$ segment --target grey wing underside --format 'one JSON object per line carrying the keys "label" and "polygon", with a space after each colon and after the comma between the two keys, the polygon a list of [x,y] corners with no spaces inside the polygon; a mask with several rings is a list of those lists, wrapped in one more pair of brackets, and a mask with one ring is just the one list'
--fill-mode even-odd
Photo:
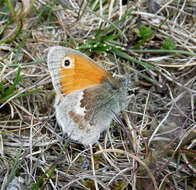
{"label": "grey wing underside", "polygon": [[56,116],[58,124],[62,127],[63,133],[65,133],[72,139],[76,141],[85,145],[92,144],[93,144],[99,139],[100,133],[108,127],[111,121],[99,121],[98,122],[99,118],[95,118],[98,119],[94,124],[95,125],[91,125],[88,120],[85,119],[85,108],[81,108],[80,105],[80,101],[82,97],[84,91],[80,90],[72,93],[64,98],[62,102],[61,102],[55,106],[56,110]]}
{"label": "grey wing underside", "polygon": [[95,143],[99,139],[100,133],[109,127],[114,115],[112,112],[118,113],[127,106],[128,101],[126,93],[120,93],[120,91],[114,92],[108,84],[104,84],[80,90],[79,90],[68,95],[63,98],[62,101],[58,101],[58,96],[57,96],[55,105],[56,111],[56,117],[59,124],[62,127],[63,133],[67,133],[70,138],[79,142],[85,145]]}
{"label": "grey wing underside", "polygon": [[47,60],[48,67],[52,80],[53,85],[57,95],[60,99],[63,97],[63,94],[61,90],[60,83],[60,78],[59,73],[61,66],[61,61],[64,56],[66,56],[66,52],[64,48],[60,46],[56,46],[49,48],[49,50]]}

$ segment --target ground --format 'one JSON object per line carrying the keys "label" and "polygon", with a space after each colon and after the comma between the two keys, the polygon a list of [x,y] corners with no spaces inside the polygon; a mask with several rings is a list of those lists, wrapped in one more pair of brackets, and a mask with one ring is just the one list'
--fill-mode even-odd
{"label": "ground", "polygon": [[[69,0],[55,1],[51,0],[29,1],[6,0],[0,2],[0,160],[0,183],[1,189],[14,189],[14,185],[21,189],[125,189],[149,190],[153,189],[168,190],[196,190],[196,151],[195,147],[196,127],[195,119],[196,69],[196,2],[192,0],[155,1],[93,0]],[[46,62],[48,48],[57,45],[68,47],[79,50],[97,62],[115,78],[128,78],[128,94],[132,97],[130,103],[116,118],[112,123],[108,131],[103,132],[98,142],[92,146],[84,146],[63,135],[61,130],[56,121],[53,103],[55,94]]]}

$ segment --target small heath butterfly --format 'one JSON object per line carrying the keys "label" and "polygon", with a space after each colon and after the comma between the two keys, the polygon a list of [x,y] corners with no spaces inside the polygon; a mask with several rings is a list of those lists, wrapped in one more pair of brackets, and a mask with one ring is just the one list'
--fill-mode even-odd
{"label": "small heath butterfly", "polygon": [[127,89],[126,85],[122,82],[111,77],[107,72],[91,59],[87,56],[73,49],[59,46],[49,48],[48,57],[47,59],[49,71],[51,75],[53,85],[56,91],[55,107],[56,113],[56,117],[58,124],[62,127],[63,133],[65,133],[72,139],[84,145],[94,144],[100,137],[100,133],[109,127],[111,122],[114,117],[114,113],[118,113],[127,106],[128,102]]}

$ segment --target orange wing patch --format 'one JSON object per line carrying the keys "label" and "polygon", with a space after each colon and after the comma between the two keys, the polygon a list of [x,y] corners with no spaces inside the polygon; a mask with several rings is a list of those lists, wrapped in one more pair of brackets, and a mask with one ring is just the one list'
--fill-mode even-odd
{"label": "orange wing patch", "polygon": [[99,84],[104,80],[107,78],[108,74],[100,67],[91,61],[84,57],[79,55],[68,54],[67,57],[69,57],[74,60],[73,66],[70,68],[64,68],[62,65],[60,72],[59,71],[60,79],[60,83],[62,91],[66,94],[66,95],[78,90],[89,87],[98,85]]}

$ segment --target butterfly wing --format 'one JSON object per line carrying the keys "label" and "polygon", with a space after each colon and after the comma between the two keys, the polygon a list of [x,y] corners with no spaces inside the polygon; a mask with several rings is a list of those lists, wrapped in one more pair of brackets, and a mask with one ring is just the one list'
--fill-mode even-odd
{"label": "butterfly wing", "polygon": [[[53,85],[56,91],[58,96],[68,95],[69,94],[75,91],[92,86],[94,86],[99,85],[102,81],[107,80],[108,80],[109,75],[99,66],[92,60],[90,58],[83,54],[70,48],[66,48],[60,46],[50,47],[47,60],[48,64],[49,71],[51,75]],[[64,63],[67,57],[72,63],[69,67],[64,67]]]}
{"label": "butterfly wing", "polygon": [[88,121],[88,120],[85,119],[85,109],[80,107],[80,102],[83,93],[81,89],[72,93],[64,98],[59,105],[56,106],[56,117],[59,125],[62,127],[63,133],[68,135],[71,139],[83,144],[86,145],[95,143],[99,138],[100,134],[100,128],[94,128],[96,127],[90,125]]}
{"label": "butterfly wing", "polygon": [[67,133],[70,138],[86,145],[95,143],[99,138],[101,132],[109,127],[114,115],[113,115],[112,111],[117,113],[124,108],[127,103],[127,97],[125,91],[119,83],[114,80],[99,66],[92,60],[86,56],[72,49],[59,46],[51,47],[48,54],[48,66],[52,79],[53,85],[57,94],[55,106],[56,112],[56,118],[64,133]]}
{"label": "butterfly wing", "polygon": [[109,127],[114,115],[112,112],[118,113],[120,111],[126,106],[128,101],[127,97],[126,92],[119,89],[113,89],[110,83],[105,82],[100,85],[76,91],[66,96],[60,104],[56,106],[56,117],[59,124],[62,128],[64,133],[65,133],[72,139],[81,143],[85,145],[93,144],[99,139],[100,133]]}

